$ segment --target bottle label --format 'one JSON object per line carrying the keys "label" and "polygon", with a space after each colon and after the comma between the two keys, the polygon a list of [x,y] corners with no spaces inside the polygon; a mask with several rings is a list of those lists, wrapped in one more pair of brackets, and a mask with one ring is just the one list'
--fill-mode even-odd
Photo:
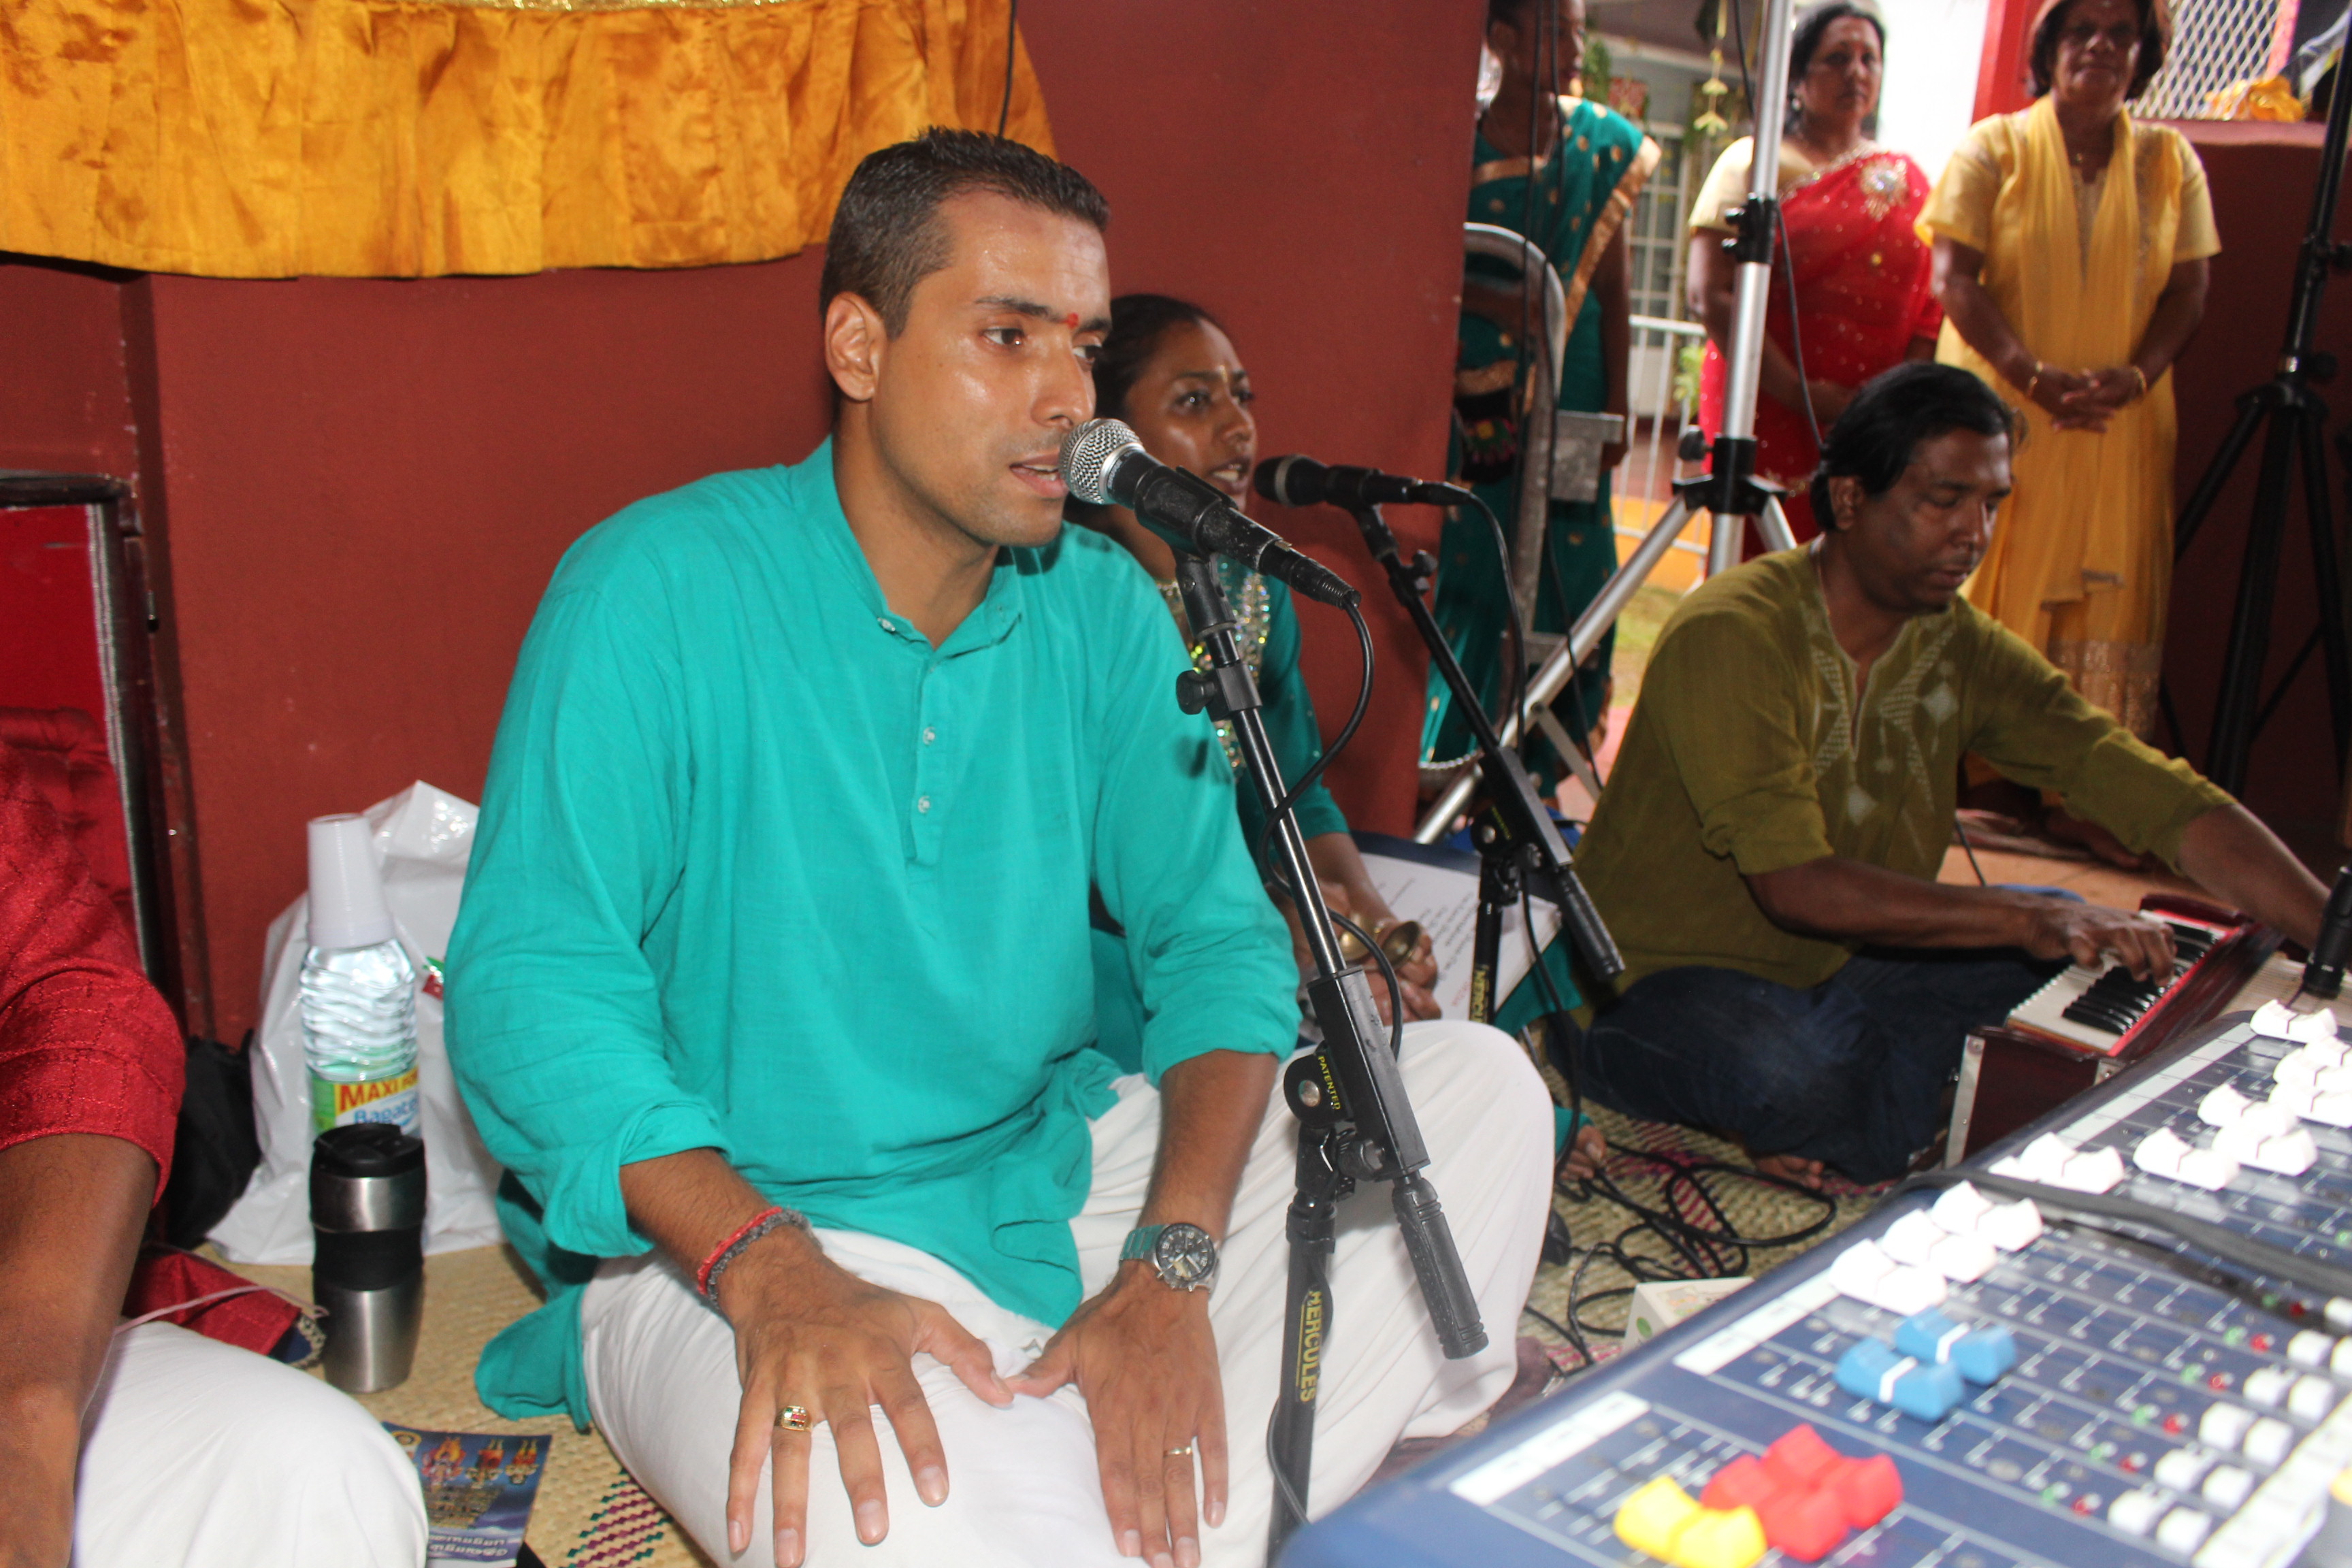
{"label": "bottle label", "polygon": [[313,1136],[335,1127],[363,1123],[390,1123],[415,1136],[419,1132],[418,1071],[414,1066],[401,1074],[383,1079],[356,1082],[336,1082],[311,1075]]}

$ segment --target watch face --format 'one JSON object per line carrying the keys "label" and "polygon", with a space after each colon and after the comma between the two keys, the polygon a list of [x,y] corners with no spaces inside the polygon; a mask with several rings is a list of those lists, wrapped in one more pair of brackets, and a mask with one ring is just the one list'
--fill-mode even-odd
{"label": "watch face", "polygon": [[1200,1227],[1181,1223],[1169,1225],[1163,1229],[1153,1248],[1153,1264],[1162,1279],[1170,1284],[1190,1289],[1205,1283],[1216,1273],[1217,1247],[1209,1235]]}

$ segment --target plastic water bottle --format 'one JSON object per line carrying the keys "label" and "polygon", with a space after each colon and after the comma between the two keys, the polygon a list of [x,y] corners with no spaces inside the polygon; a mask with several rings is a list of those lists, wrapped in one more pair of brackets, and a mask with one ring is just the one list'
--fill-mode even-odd
{"label": "plastic water bottle", "polygon": [[316,818],[308,823],[310,864],[309,943],[299,979],[299,1007],[311,1090],[313,1134],[354,1123],[390,1123],[413,1135],[418,1134],[417,1044],[415,1014],[417,973],[397,938],[372,847],[370,825],[361,816],[341,815]]}

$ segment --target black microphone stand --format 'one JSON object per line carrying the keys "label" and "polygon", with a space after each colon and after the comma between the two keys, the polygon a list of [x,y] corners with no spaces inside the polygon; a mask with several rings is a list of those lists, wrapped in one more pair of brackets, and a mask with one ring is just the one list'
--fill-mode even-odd
{"label": "black microphone stand", "polygon": [[1185,670],[1177,680],[1179,706],[1232,725],[1254,786],[1270,816],[1317,970],[1307,993],[1323,1038],[1314,1050],[1293,1058],[1284,1072],[1284,1099],[1299,1124],[1295,1194],[1286,1216],[1290,1252],[1283,1380],[1267,1441],[1276,1489],[1269,1531],[1268,1563],[1306,1520],[1318,1386],[1333,1311],[1328,1271],[1335,1243],[1337,1205],[1361,1182],[1389,1182],[1396,1217],[1444,1356],[1460,1360],[1486,1347],[1487,1335],[1436,1194],[1422,1173],[1429,1158],[1362,969],[1346,963],[1292,810],[1279,807],[1286,789],[1259,712],[1263,701],[1240,650],[1234,617],[1218,578],[1205,558],[1180,551],[1177,574],[1195,642],[1208,653],[1208,668]]}
{"label": "black microphone stand", "polygon": [[1475,930],[1469,1013],[1475,1022],[1491,1022],[1501,999],[1496,993],[1501,932],[1507,912],[1528,892],[1554,903],[1588,969],[1600,979],[1612,980],[1625,969],[1622,955],[1572,868],[1570,854],[1518,756],[1504,745],[1425,601],[1437,564],[1425,551],[1407,563],[1377,506],[1347,507],[1426,647],[1475,739],[1488,809],[1472,830],[1481,860],[1479,903]]}

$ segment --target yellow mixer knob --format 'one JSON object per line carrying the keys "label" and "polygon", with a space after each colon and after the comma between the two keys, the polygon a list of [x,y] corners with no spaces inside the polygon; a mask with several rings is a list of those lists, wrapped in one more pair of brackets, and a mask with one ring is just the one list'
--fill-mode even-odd
{"label": "yellow mixer knob", "polygon": [[1703,1510],[1673,1479],[1661,1476],[1633,1492],[1620,1507],[1613,1522],[1616,1535],[1629,1545],[1659,1559],[1674,1560],[1678,1539]]}
{"label": "yellow mixer knob", "polygon": [[1677,1568],[1749,1568],[1766,1553],[1767,1541],[1759,1517],[1753,1509],[1744,1506],[1729,1511],[1704,1510],[1680,1531],[1668,1560]]}

